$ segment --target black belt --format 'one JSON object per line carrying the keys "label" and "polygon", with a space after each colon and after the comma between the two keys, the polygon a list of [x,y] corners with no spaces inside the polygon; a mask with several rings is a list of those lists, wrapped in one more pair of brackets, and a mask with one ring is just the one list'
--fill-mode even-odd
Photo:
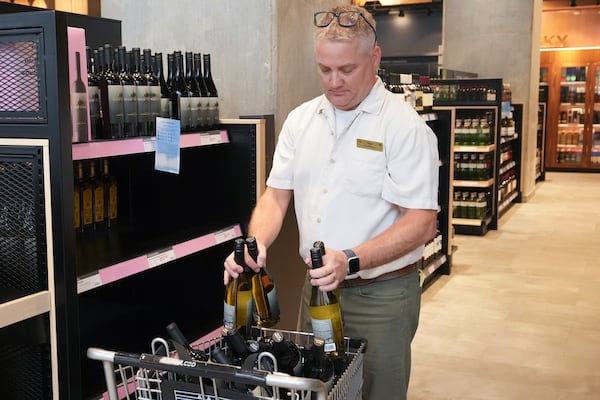
{"label": "black belt", "polygon": [[342,288],[361,286],[380,281],[384,281],[398,278],[403,277],[417,270],[418,261],[402,268],[392,271],[384,273],[376,277],[370,279],[366,279],[359,277],[352,279],[347,279],[341,282],[338,286]]}

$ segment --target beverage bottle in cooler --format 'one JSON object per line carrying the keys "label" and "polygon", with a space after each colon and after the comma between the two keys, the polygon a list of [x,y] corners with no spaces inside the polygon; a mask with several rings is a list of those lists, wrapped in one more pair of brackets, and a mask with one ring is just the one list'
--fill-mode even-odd
{"label": "beverage bottle in cooler", "polygon": [[213,80],[211,68],[211,58],[210,54],[203,54],[204,71],[203,76],[205,84],[207,88],[209,100],[208,107],[208,125],[209,129],[216,129],[219,124],[219,112],[218,93],[215,84]]}
{"label": "beverage bottle in cooler", "polygon": [[198,121],[196,121],[196,128],[199,130],[208,130],[208,112],[210,99],[208,93],[206,85],[202,72],[202,53],[194,53],[193,57],[194,71],[194,77],[197,83],[199,92],[199,110]]}
{"label": "beverage bottle in cooler", "polygon": [[156,75],[158,79],[160,88],[160,109],[159,116],[163,118],[171,118],[171,111],[170,90],[165,79],[165,75],[164,70],[162,53],[155,53],[155,69]]}
{"label": "beverage bottle in cooler", "polygon": [[251,280],[248,275],[248,269],[244,262],[245,244],[245,239],[239,238],[234,241],[234,259],[236,263],[244,267],[244,271],[239,274],[237,278],[231,278],[225,289],[223,318],[224,326],[231,329],[236,328],[244,337],[248,338],[252,323],[252,314],[253,306]]}
{"label": "beverage bottle in cooler", "polygon": [[181,132],[188,132],[190,129],[190,102],[189,91],[185,82],[184,76],[183,57],[181,51],[176,51],[174,54],[174,70],[171,91],[171,102],[173,115],[171,116],[175,119],[180,119]]}
{"label": "beverage bottle in cooler", "polygon": [[95,231],[103,230],[106,228],[105,211],[105,206],[104,185],[101,180],[97,179],[96,172],[96,164],[93,159],[89,164],[89,177],[88,181],[92,188],[92,200],[93,206],[92,210],[93,218],[93,226]]}
{"label": "beverage bottle in cooler", "polygon": [[101,179],[104,187],[104,194],[105,218],[108,229],[109,228],[114,226],[118,217],[117,205],[118,187],[116,178],[109,173],[109,164],[107,159],[103,159],[103,171]]}
{"label": "beverage bottle in cooler", "polygon": [[149,117],[146,120],[146,124],[145,133],[150,136],[156,136],[156,117],[160,116],[161,112],[161,88],[159,80],[155,73],[154,68],[155,63],[150,49],[144,49],[143,52],[144,76],[146,81],[148,97],[147,100]]}
{"label": "beverage bottle in cooler", "polygon": [[[265,327],[270,327],[274,325],[278,322],[280,317],[279,312],[279,308],[275,283],[264,266],[259,272],[251,272],[252,293],[255,306],[254,320],[258,326]],[[246,243],[248,250],[250,256],[256,261],[258,257],[258,249],[256,239],[252,236],[246,237]]]}
{"label": "beverage bottle in cooler", "polygon": [[129,69],[128,54],[124,46],[119,46],[117,56],[119,68],[119,78],[121,82],[123,90],[123,110],[124,132],[124,137],[134,137],[139,136],[138,129],[138,118],[137,89],[133,78]]}
{"label": "beverage bottle in cooler", "polygon": [[97,69],[98,61],[98,50],[93,50],[88,46],[86,46],[87,65],[88,73],[88,89],[87,87],[88,95],[90,126],[91,138],[92,140],[101,138],[102,131],[102,127],[100,113],[99,88],[99,77]]}
{"label": "beverage bottle in cooler", "polygon": [[72,134],[72,142],[88,142],[88,122],[87,95],[86,86],[82,80],[81,61],[81,52],[75,52],[76,74],[76,78],[72,85],[73,89],[71,93],[70,92],[71,100]]}
{"label": "beverage bottle in cooler", "polygon": [[[325,341],[324,349],[327,354],[333,357],[342,356],[344,353],[344,342],[342,318],[340,306],[337,297],[333,291],[322,292],[317,286],[313,286],[312,289],[309,307],[313,332],[315,336],[323,338]],[[322,251],[320,247],[314,246],[310,251],[311,257],[312,269],[323,267]]]}
{"label": "beverage bottle in cooler", "polygon": [[119,77],[114,68],[112,46],[108,44],[103,47],[104,62],[104,66],[100,81],[100,98],[103,123],[103,138],[120,138],[124,137],[123,94],[123,88]]}

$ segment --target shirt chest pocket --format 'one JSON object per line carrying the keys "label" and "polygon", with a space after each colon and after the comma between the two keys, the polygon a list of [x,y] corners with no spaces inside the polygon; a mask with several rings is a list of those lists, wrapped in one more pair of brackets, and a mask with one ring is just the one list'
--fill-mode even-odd
{"label": "shirt chest pocket", "polygon": [[358,148],[355,148],[346,160],[342,183],[346,191],[357,195],[366,196],[380,196],[382,191],[384,179],[387,173],[386,160],[384,152]]}

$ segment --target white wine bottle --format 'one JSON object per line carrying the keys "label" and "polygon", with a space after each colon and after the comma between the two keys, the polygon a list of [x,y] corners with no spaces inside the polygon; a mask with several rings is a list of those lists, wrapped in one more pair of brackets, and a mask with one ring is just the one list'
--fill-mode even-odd
{"label": "white wine bottle", "polygon": [[234,259],[236,263],[244,267],[244,271],[239,274],[237,278],[231,278],[225,289],[224,308],[224,316],[223,320],[225,328],[231,329],[235,328],[247,339],[252,325],[252,316],[253,304],[251,283],[244,260],[245,244],[245,239],[239,238],[234,241]]}
{"label": "white wine bottle", "polygon": [[[340,306],[337,297],[333,291],[321,291],[318,286],[313,286],[310,301],[310,311],[313,334],[325,340],[324,349],[327,355],[334,357],[342,356],[344,353],[344,340],[342,319]],[[314,247],[310,250],[312,267],[314,269],[322,267],[323,263],[322,257],[323,253],[320,247]]]}
{"label": "white wine bottle", "polygon": [[[268,273],[266,268],[261,268],[259,272],[251,272],[252,290],[253,299],[255,304],[254,320],[258,326],[265,327],[272,327],[280,320],[279,308],[275,284],[272,278]],[[246,244],[248,248],[249,255],[256,261],[258,257],[258,249],[256,239],[252,236],[246,237]]]}

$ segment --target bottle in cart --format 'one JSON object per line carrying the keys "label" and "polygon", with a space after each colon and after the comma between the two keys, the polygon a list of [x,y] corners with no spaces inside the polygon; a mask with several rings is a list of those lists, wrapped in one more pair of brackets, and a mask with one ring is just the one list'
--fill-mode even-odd
{"label": "bottle in cart", "polygon": [[305,354],[305,358],[303,368],[303,373],[304,377],[309,378],[318,379],[326,383],[329,391],[333,385],[334,375],[334,365],[332,359],[327,356],[324,349],[325,344],[325,340],[319,337],[314,337],[312,346],[310,348]]}
{"label": "bottle in cart", "polygon": [[[274,281],[264,266],[259,272],[251,272],[252,289],[253,299],[255,305],[254,316],[254,320],[258,326],[265,327],[272,327],[278,322],[280,318],[278,300]],[[246,237],[246,243],[250,257],[251,256],[255,262],[258,257],[258,248],[256,240],[253,236]]]}
{"label": "bottle in cart", "polygon": [[292,375],[297,376],[302,376],[302,367],[300,350],[293,341],[285,339],[283,333],[279,331],[275,331],[272,335],[272,351],[277,361],[278,371]]}
{"label": "bottle in cart", "polygon": [[194,349],[189,342],[180,329],[178,325],[174,321],[166,327],[167,332],[171,338],[178,354],[180,359],[188,359],[196,361],[208,361],[209,357],[207,353],[201,350]]}
{"label": "bottle in cart", "polygon": [[[314,335],[325,339],[324,350],[328,355],[335,357],[344,355],[344,341],[342,319],[340,306],[336,294],[332,291],[323,292],[317,286],[313,286],[310,301],[310,311],[312,327]],[[316,245],[310,250],[312,267],[314,269],[319,268],[323,266],[323,252],[321,248]]]}

